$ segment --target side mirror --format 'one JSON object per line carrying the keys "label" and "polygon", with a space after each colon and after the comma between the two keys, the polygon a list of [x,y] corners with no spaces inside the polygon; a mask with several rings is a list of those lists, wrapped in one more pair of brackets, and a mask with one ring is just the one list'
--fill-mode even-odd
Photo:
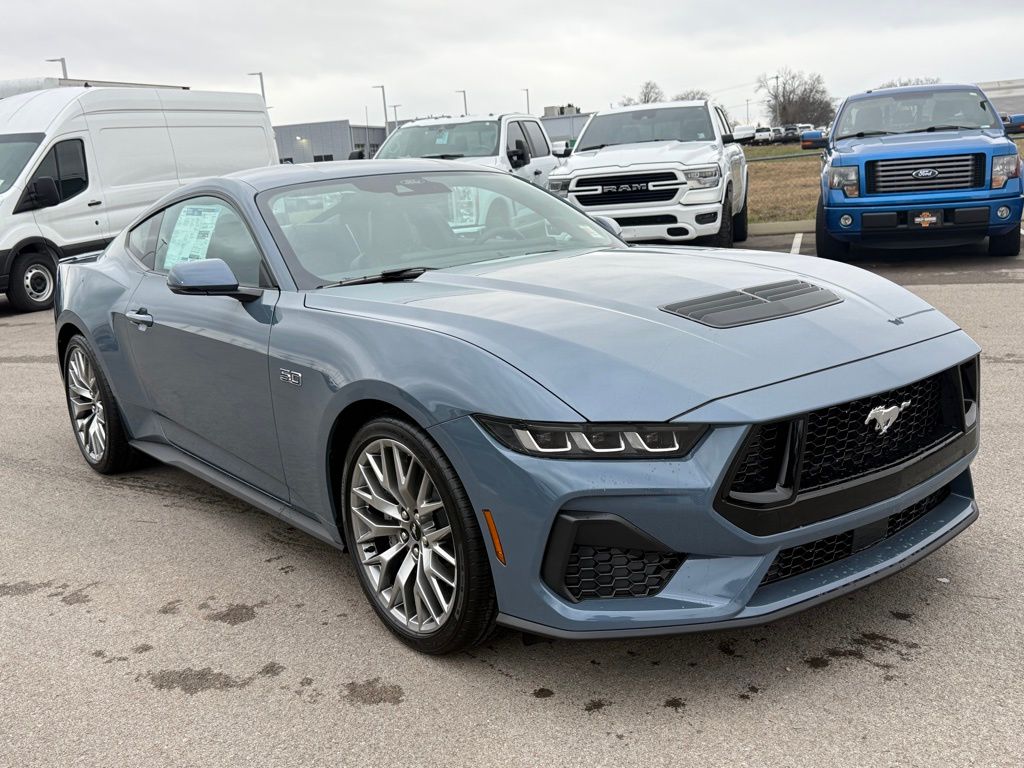
{"label": "side mirror", "polygon": [[616,220],[610,217],[598,215],[592,217],[594,221],[611,234],[620,239],[622,235],[622,228]]}
{"label": "side mirror", "polygon": [[822,131],[807,131],[801,134],[801,149],[807,150],[820,149],[826,148],[828,143],[827,139]]}
{"label": "side mirror", "polygon": [[261,289],[239,287],[237,279],[228,265],[222,259],[206,259],[206,260],[182,262],[175,264],[170,270],[167,277],[167,284],[171,292],[181,295],[229,296],[245,303],[258,299],[263,294]]}
{"label": "side mirror", "polygon": [[365,155],[364,150],[358,149],[360,150],[354,150],[349,153],[348,158],[350,160],[360,160],[365,159]]}
{"label": "side mirror", "polygon": [[60,195],[56,182],[52,177],[45,176],[35,179],[29,186],[29,193],[33,207],[37,209],[45,208],[55,206],[61,202]]}
{"label": "side mirror", "polygon": [[1009,116],[1008,121],[1004,124],[1005,130],[1007,134],[1020,134],[1024,133],[1024,114],[1015,114]]}
{"label": "side mirror", "polygon": [[728,144],[736,143],[734,135],[730,133],[722,134],[722,139],[723,145]]}
{"label": "side mirror", "polygon": [[515,149],[509,150],[507,154],[509,162],[513,170],[523,167],[529,164],[531,160],[530,154],[525,142],[521,139],[517,139],[515,143]]}
{"label": "side mirror", "polygon": [[562,158],[568,158],[572,153],[572,147],[567,145],[565,147],[559,150],[552,153],[555,157]]}

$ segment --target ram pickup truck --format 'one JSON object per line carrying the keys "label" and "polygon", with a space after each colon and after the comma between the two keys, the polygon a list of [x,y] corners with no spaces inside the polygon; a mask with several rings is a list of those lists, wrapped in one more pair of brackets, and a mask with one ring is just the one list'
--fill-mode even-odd
{"label": "ram pickup truck", "polygon": [[622,238],[630,242],[679,243],[700,238],[707,246],[728,247],[747,238],[747,162],[722,108],[704,100],[630,106],[598,112],[590,117],[566,162],[548,176],[548,190],[590,214],[613,218],[622,229]]}
{"label": "ram pickup truck", "polygon": [[989,253],[994,256],[1014,256],[1020,252],[1022,204],[1021,157],[1009,134],[1024,132],[1024,115],[1014,115],[1005,125],[987,97],[978,87],[970,85],[932,85],[874,90],[848,97],[840,106],[828,138],[816,130],[802,134],[802,147],[822,150],[821,193],[816,214],[816,243],[818,256],[844,260],[852,242],[875,247],[925,247],[966,244],[988,238]]}

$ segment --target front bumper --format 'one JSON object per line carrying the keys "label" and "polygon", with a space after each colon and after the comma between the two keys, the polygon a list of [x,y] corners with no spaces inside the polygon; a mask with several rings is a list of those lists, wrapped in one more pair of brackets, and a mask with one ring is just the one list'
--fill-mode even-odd
{"label": "front bumper", "polygon": [[[919,483],[883,500],[838,516],[771,535],[754,535],[725,520],[713,507],[723,478],[749,427],[739,424],[721,424],[710,431],[687,460],[674,461],[563,461],[530,457],[502,449],[468,416],[435,426],[430,431],[453,463],[477,511],[490,510],[501,537],[507,564],[490,557],[502,623],[540,635],[587,638],[676,633],[763,622],[813,605],[895,572],[941,546],[967,527],[977,515],[969,466],[976,448]],[[687,555],[662,590],[648,597],[593,598],[575,601],[552,586],[544,574],[556,520],[566,513],[615,516],[672,551]],[[871,383],[880,369],[907,382],[927,376],[973,355],[976,348],[963,333],[957,333],[821,374],[820,402],[807,402],[804,384],[780,383],[762,391],[759,400],[765,422],[829,404],[837,399],[885,388]],[[858,529],[866,529],[945,488],[950,494],[913,524],[836,562],[782,580],[761,584],[780,551]],[[736,397],[735,410],[741,413],[750,397]],[[727,412],[732,397],[711,405]]]}
{"label": "front bumper", "polygon": [[717,234],[721,225],[722,206],[720,202],[689,204],[646,205],[642,207],[596,207],[583,209],[589,214],[610,217],[616,220],[622,228],[622,239],[628,242],[648,242],[679,243]]}

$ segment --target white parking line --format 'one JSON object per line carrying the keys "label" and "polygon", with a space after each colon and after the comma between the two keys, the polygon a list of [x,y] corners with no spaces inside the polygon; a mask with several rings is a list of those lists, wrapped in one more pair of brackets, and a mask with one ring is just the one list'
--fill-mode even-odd
{"label": "white parking line", "polygon": [[791,248],[790,253],[795,254],[799,254],[801,250],[803,234],[798,232],[794,236],[793,242]]}

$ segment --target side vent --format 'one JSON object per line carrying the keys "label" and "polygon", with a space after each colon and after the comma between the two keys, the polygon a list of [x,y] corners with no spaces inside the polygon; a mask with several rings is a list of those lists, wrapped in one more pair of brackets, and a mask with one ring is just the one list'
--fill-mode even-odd
{"label": "side vent", "polygon": [[714,328],[729,328],[771,320],[806,312],[840,303],[842,299],[830,290],[799,280],[790,280],[711,295],[706,297],[662,306],[662,310]]}

